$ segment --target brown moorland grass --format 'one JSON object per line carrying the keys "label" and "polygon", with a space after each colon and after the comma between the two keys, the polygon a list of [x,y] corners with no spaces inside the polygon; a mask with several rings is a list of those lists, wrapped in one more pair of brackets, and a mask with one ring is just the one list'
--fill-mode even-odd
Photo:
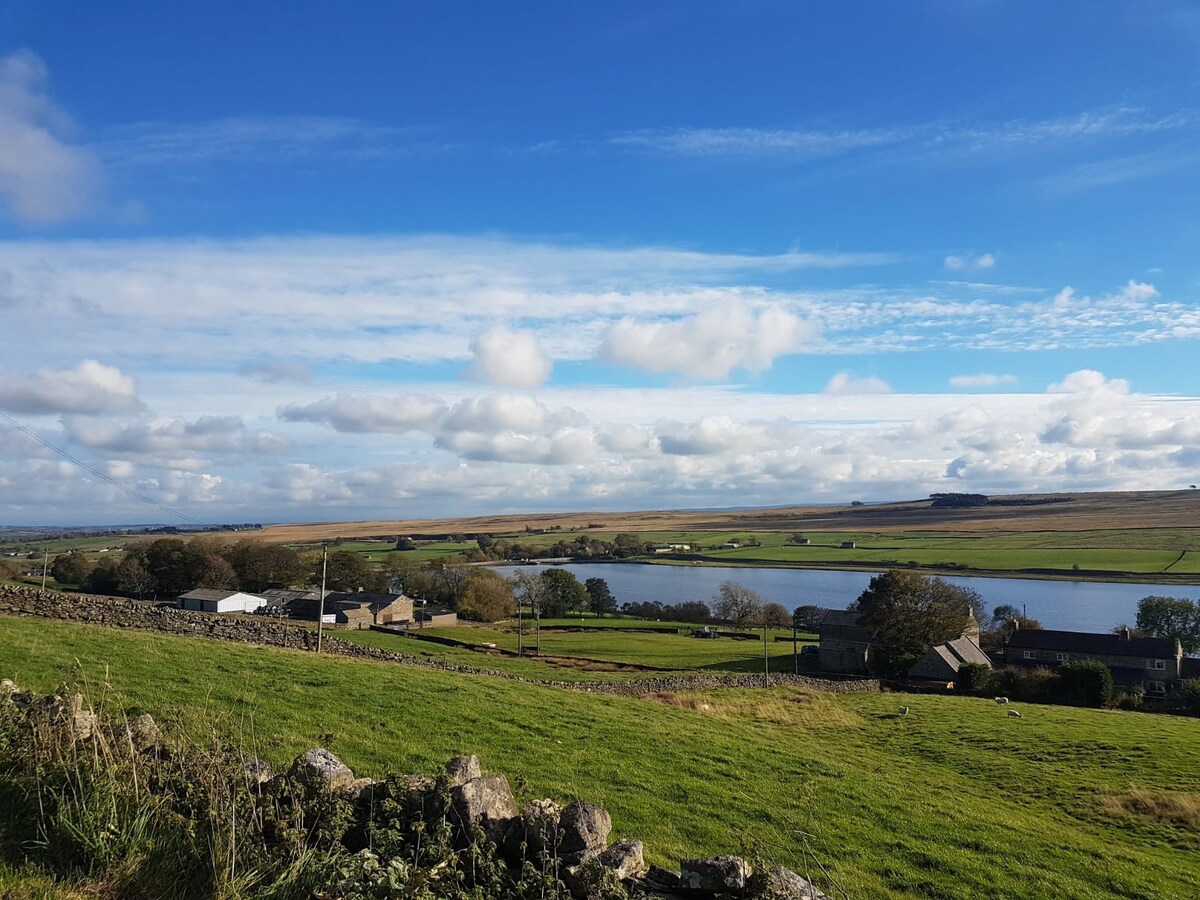
{"label": "brown moorland grass", "polygon": [[855,531],[975,531],[983,533],[1025,531],[1085,531],[1106,529],[1187,528],[1200,524],[1200,491],[1186,491],[1037,494],[994,496],[993,500],[1025,503],[961,509],[934,509],[927,500],[860,506],[801,506],[742,510],[663,510],[616,512],[537,513],[449,519],[408,519],[278,525],[265,527],[261,537],[273,542],[298,543],[344,538],[413,534],[486,533],[518,533],[528,527],[540,529],[583,530],[590,524],[601,524],[605,533],[617,531],[755,530],[764,531],[822,530]]}

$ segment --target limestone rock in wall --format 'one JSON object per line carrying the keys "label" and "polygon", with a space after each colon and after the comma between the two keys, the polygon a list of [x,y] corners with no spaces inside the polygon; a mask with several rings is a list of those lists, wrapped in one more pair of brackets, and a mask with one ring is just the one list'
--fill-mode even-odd
{"label": "limestone rock in wall", "polygon": [[560,851],[568,864],[575,864],[596,855],[605,849],[609,832],[611,831],[611,818],[608,812],[600,806],[580,801],[574,801],[563,810],[559,821],[560,843]]}
{"label": "limestone rock in wall", "polygon": [[465,827],[481,825],[488,831],[516,817],[519,811],[506,777],[501,776],[481,776],[470,780],[452,789],[451,794],[452,809],[461,824]]}
{"label": "limestone rock in wall", "polygon": [[354,772],[326,748],[315,748],[300,756],[294,761],[289,774],[294,781],[310,789],[328,792],[341,790],[350,786],[355,780]]}
{"label": "limestone rock in wall", "polygon": [[648,871],[644,858],[644,849],[643,842],[635,840],[623,840],[614,843],[597,856],[599,864],[614,871],[619,879],[623,881],[632,878],[640,877]]}
{"label": "limestone rock in wall", "polygon": [[741,858],[727,855],[697,859],[686,859],[681,861],[680,887],[686,890],[717,892],[740,892],[744,890],[752,873],[749,865]]}
{"label": "limestone rock in wall", "polygon": [[775,866],[754,874],[749,883],[749,896],[755,900],[831,900],[828,896],[813,885],[810,880],[784,867]]}
{"label": "limestone rock in wall", "polygon": [[448,785],[452,787],[457,787],[473,779],[481,777],[482,773],[478,757],[473,755],[467,756],[456,756],[447,761],[445,765],[446,776]]}

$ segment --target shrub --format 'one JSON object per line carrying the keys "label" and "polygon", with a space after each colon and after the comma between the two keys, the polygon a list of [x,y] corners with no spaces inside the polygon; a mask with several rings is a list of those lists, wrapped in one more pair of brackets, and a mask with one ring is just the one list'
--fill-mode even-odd
{"label": "shrub", "polygon": [[1116,693],[1111,704],[1119,709],[1126,710],[1135,710],[1141,708],[1144,702],[1145,692],[1144,688],[1138,686],[1134,686]]}
{"label": "shrub", "polygon": [[1178,693],[1184,709],[1194,715],[1200,715],[1200,679],[1189,679],[1182,682],[1179,687]]}
{"label": "shrub", "polygon": [[989,693],[992,680],[992,669],[984,664],[963,663],[956,674],[954,682],[956,691],[967,694],[984,695]]}
{"label": "shrub", "polygon": [[1025,702],[1049,702],[1053,700],[1056,691],[1058,676],[1054,671],[1044,667],[1032,668],[1011,667],[993,671],[991,687],[995,693]]}
{"label": "shrub", "polygon": [[1055,694],[1061,702],[1077,706],[1102,707],[1110,703],[1113,696],[1113,681],[1111,672],[1103,663],[1093,660],[1080,660],[1067,663],[1059,667]]}

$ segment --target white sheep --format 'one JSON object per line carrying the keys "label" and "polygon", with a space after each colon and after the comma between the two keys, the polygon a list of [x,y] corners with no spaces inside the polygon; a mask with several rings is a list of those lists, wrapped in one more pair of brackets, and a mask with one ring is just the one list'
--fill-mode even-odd
{"label": "white sheep", "polygon": [[1005,705],[1009,703],[1009,698],[1005,697],[995,697],[995,702],[1001,705]]}
{"label": "white sheep", "polygon": [[899,709],[899,716],[906,716],[909,711],[909,707],[905,706],[901,706]]}
{"label": "white sheep", "polygon": [[1010,717],[1021,718],[1021,712],[1014,710],[1008,710],[1008,716]]}

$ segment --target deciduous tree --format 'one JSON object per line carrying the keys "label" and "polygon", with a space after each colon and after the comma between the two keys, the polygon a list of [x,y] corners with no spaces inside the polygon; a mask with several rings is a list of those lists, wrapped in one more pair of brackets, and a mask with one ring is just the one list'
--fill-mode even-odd
{"label": "deciduous tree", "polygon": [[1137,629],[1155,637],[1179,639],[1186,654],[1200,650],[1200,602],[1184,598],[1152,595],[1142,598],[1138,603]]}
{"label": "deciduous tree", "polygon": [[972,613],[972,593],[952,585],[940,578],[924,576],[910,571],[892,570],[872,578],[867,589],[859,596],[854,605],[860,613],[860,624],[876,635],[876,650],[881,668],[889,675],[905,675],[916,660],[935,646],[962,636]]}
{"label": "deciduous tree", "polygon": [[721,583],[713,599],[713,612],[718,619],[737,625],[747,625],[756,623],[764,602],[760,595],[751,589],[731,581],[726,581]]}
{"label": "deciduous tree", "polygon": [[615,613],[617,609],[617,600],[613,595],[606,580],[598,577],[594,577],[586,579],[585,586],[589,599],[588,604],[592,612],[599,616]]}

